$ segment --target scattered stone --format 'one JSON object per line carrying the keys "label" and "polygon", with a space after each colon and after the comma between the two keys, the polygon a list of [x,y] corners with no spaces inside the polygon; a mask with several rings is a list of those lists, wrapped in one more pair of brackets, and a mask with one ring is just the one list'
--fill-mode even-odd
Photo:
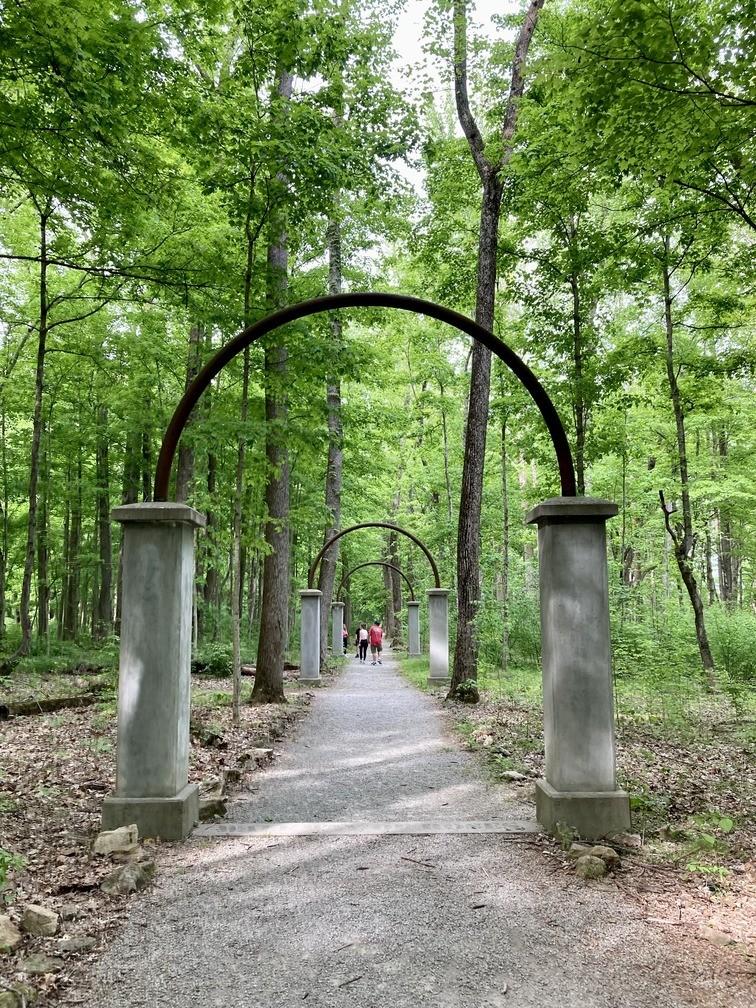
{"label": "scattered stone", "polygon": [[203,781],[200,786],[200,794],[207,798],[221,798],[225,792],[224,781],[221,777]]}
{"label": "scattered stone", "polygon": [[592,846],[576,842],[571,844],[567,853],[570,858],[574,860],[586,854],[592,853]]}
{"label": "scattered stone", "polygon": [[237,768],[229,768],[224,771],[225,779],[227,783],[238,783],[242,776],[241,770]]}
{"label": "scattered stone", "polygon": [[612,846],[627,850],[638,850],[642,848],[642,839],[639,834],[625,833],[609,834],[606,839]]}
{"label": "scattered stone", "polygon": [[32,975],[42,975],[59,971],[64,968],[64,960],[58,957],[49,956],[42,953],[36,953],[21,961],[18,966],[20,972]]}
{"label": "scattered stone", "polygon": [[613,848],[602,845],[597,845],[590,848],[587,852],[588,855],[599,858],[603,860],[608,870],[612,871],[617,869],[621,863],[619,855]]}
{"label": "scattered stone", "polygon": [[22,942],[22,935],[20,931],[8,916],[0,916],[0,949],[8,950],[12,951]]}
{"label": "scattered stone", "polygon": [[0,1008],[25,1008],[37,1001],[37,991],[29,985],[22,983],[15,983],[0,992]]}
{"label": "scattered stone", "polygon": [[155,870],[155,865],[151,862],[146,862],[142,864],[134,863],[124,865],[108,875],[101,884],[101,889],[106,893],[113,896],[124,895],[144,889],[148,885]]}
{"label": "scattered stone", "polygon": [[58,909],[58,913],[61,920],[65,921],[69,921],[81,919],[84,915],[83,909],[75,903],[63,903]]}
{"label": "scattered stone", "polygon": [[74,953],[88,951],[97,945],[97,939],[86,936],[75,936],[62,939],[58,944],[59,949],[64,952]]}
{"label": "scattered stone", "polygon": [[586,854],[578,858],[575,864],[576,873],[581,877],[587,880],[599,878],[605,875],[607,870],[606,864],[601,858]]}
{"label": "scattered stone", "polygon": [[146,852],[141,845],[137,845],[134,849],[123,851],[114,852],[111,856],[111,860],[118,864],[123,864],[139,862],[144,860],[147,856]]}
{"label": "scattered stone", "polygon": [[225,799],[221,797],[208,797],[199,799],[199,821],[206,821],[218,817],[222,817],[226,815],[227,809],[227,804]]}
{"label": "scattered stone", "polygon": [[735,938],[719,930],[708,927],[701,927],[701,934],[706,940],[718,947],[724,947],[729,945],[736,944]]}
{"label": "scattered stone", "polygon": [[100,832],[93,842],[93,853],[108,854],[115,852],[123,852],[135,849],[138,842],[138,828],[136,824],[120,827],[113,830]]}
{"label": "scattered stone", "polygon": [[500,775],[504,779],[511,782],[529,782],[530,778],[526,775],[519,772],[509,770],[511,771],[505,771]]}
{"label": "scattered stone", "polygon": [[21,920],[21,929],[36,937],[52,937],[57,933],[59,925],[59,918],[57,913],[45,907],[34,904],[28,904],[24,909]]}
{"label": "scattered stone", "polygon": [[252,749],[248,754],[245,754],[246,759],[256,762],[258,764],[262,764],[270,762],[273,758],[274,751],[273,748],[267,748],[260,747]]}

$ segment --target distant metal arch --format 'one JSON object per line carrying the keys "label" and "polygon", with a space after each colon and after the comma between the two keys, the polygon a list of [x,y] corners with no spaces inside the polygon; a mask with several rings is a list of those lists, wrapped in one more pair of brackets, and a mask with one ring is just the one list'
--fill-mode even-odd
{"label": "distant metal arch", "polygon": [[164,436],[156,470],[154,493],[154,501],[167,501],[172,467],[179,439],[200,396],[225,365],[252,343],[285,324],[318,313],[353,307],[382,307],[399,309],[431,317],[450,325],[477,340],[498,356],[509,368],[531,395],[545,422],[555,449],[560,475],[562,496],[576,496],[576,484],[574,462],[562,422],[547,392],[524,361],[492,333],[470,318],[429,301],[405,295],[381,293],[348,293],[322,297],[290,306],[268,316],[244,330],[217,352],[192,381],[175,410]]}
{"label": "distant metal arch", "polygon": [[344,574],[335,594],[335,598],[338,599],[346,581],[350,578],[351,574],[362,568],[372,566],[379,566],[391,569],[397,572],[405,581],[409,589],[411,602],[415,600],[414,588],[408,577],[403,573],[399,567],[388,562],[380,561],[371,561],[356,565]]}
{"label": "distant metal arch", "polygon": [[436,563],[425,545],[413,534],[395,524],[383,522],[368,522],[355,525],[341,531],[329,539],[317,555],[310,567],[308,575],[308,589],[313,589],[315,574],[319,564],[325,554],[335,542],[343,536],[359,529],[372,527],[385,528],[396,531],[407,537],[417,545],[422,550],[429,562],[433,572],[436,589],[441,587],[439,573]]}

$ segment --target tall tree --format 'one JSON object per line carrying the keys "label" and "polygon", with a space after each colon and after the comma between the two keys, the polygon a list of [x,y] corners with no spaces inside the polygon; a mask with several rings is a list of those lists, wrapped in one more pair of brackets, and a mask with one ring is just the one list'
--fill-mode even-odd
{"label": "tall tree", "polygon": [[[481,182],[482,196],[479,230],[475,319],[484,329],[493,330],[496,289],[499,226],[505,171],[511,159],[520,103],[524,94],[526,58],[544,0],[530,0],[516,43],[503,129],[494,147],[499,151],[491,155],[473,114],[468,93],[468,17],[466,0],[453,0],[454,58],[454,93],[460,123]],[[475,624],[481,594],[480,540],[483,476],[489,407],[491,352],[476,340],[473,348],[457,540],[457,562],[458,624],[450,696],[465,682],[478,679],[478,645]]]}
{"label": "tall tree", "polygon": [[[338,371],[343,353],[343,321],[339,313],[333,313],[329,320],[336,366],[332,368],[326,384],[328,441],[326,473],[325,504],[329,518],[324,537],[324,544],[340,531],[343,463],[343,432],[341,402],[341,385]],[[329,619],[335,583],[339,552],[338,540],[324,556],[320,566],[318,587],[321,592],[320,663],[322,669],[326,663]],[[328,222],[327,239],[329,271],[328,292],[333,295],[341,293],[343,280],[342,261],[340,210],[337,197],[334,201],[334,213]]]}
{"label": "tall tree", "polygon": [[[267,463],[265,501],[266,516],[265,535],[266,551],[263,568],[261,618],[255,681],[251,699],[253,703],[286,702],[283,686],[284,659],[288,641],[290,566],[290,458],[285,438],[288,418],[288,354],[285,338],[280,329],[265,339],[265,388],[266,456]],[[286,174],[280,171],[271,182],[272,213],[270,217],[268,255],[268,295],[271,310],[284,307],[288,286],[287,210],[283,199],[288,181]],[[288,68],[281,68],[276,89],[276,105],[282,118],[286,119],[292,94],[293,75]]]}

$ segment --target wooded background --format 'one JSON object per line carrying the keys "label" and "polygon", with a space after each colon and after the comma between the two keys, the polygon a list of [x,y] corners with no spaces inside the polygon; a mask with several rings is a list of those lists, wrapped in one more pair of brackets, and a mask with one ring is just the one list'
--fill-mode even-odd
{"label": "wooded background", "polygon": [[[574,446],[579,492],[616,501],[621,513],[608,524],[615,674],[644,675],[659,689],[673,679],[717,685],[739,703],[753,685],[756,626],[754,447],[756,96],[752,66],[756,3],[713,0],[538,0],[478,31],[473,3],[429,2],[425,27],[426,69],[392,68],[393,0],[199,0],[173,5],[153,0],[23,0],[0,9],[0,646],[7,656],[36,655],[43,663],[73,645],[112,641],[119,622],[119,529],[109,520],[112,506],[151,499],[156,457],[167,421],[198,367],[240,330],[285,304],[344,290],[394,291],[426,298],[480,319],[486,192],[500,201],[487,265],[492,330],[530,365],[554,399]],[[391,521],[422,538],[452,594],[452,636],[457,637],[455,598],[464,597],[454,681],[539,663],[536,532],[522,523],[526,510],[560,490],[552,446],[529,396],[497,361],[482,395],[468,339],[436,322],[399,312],[361,310],[314,316],[276,332],[225,367],[194,413],[176,465],[176,494],[209,517],[198,543],[196,651],[205,661],[256,660],[258,700],[281,699],[283,659],[298,647],[298,594],[313,558],[333,531],[363,521]],[[345,537],[320,576],[326,620],[335,585],[358,562],[381,560],[400,566],[421,594],[433,583],[426,560],[408,540],[371,528]],[[367,567],[348,580],[347,623],[384,617],[389,635],[400,641],[406,588],[389,568]],[[485,452],[475,487],[463,472],[466,437]],[[480,518],[464,519],[458,554],[459,520],[473,491],[480,493]],[[421,171],[422,191],[409,182],[405,164]]]}

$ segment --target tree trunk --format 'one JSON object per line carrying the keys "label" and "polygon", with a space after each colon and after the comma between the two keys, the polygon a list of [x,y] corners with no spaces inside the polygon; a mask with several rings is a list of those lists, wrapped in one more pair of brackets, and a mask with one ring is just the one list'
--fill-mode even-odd
{"label": "tree trunk", "polygon": [[[341,412],[341,389],[339,377],[332,373],[327,380],[327,404],[328,454],[326,474],[325,505],[330,517],[330,523],[324,534],[324,544],[340,531],[342,481],[343,469],[343,434]],[[329,626],[339,553],[338,540],[322,558],[319,571],[318,587],[321,592],[320,667],[325,669],[329,636]],[[327,239],[329,262],[329,294],[341,294],[343,277],[342,271],[341,232],[337,206],[334,214],[328,222]],[[343,352],[343,323],[338,313],[333,313],[329,320],[335,359],[340,362]]]}
{"label": "tree trunk", "polygon": [[241,720],[241,614],[243,607],[242,548],[241,544],[244,489],[244,475],[246,440],[246,425],[248,410],[250,363],[249,347],[245,347],[243,357],[242,397],[241,408],[241,430],[238,444],[233,519],[232,572],[231,606],[232,622],[233,676],[232,721],[234,727],[239,727]]}
{"label": "tree trunk", "polygon": [[[718,515],[719,534],[718,539],[718,559],[720,598],[729,609],[737,605],[737,557],[735,539],[731,518],[727,513],[720,508]],[[719,431],[714,438],[714,452],[723,463],[728,453],[728,439],[726,433]]]}
{"label": "tree trunk", "polygon": [[[573,411],[575,427],[575,453],[576,491],[578,496],[585,496],[585,440],[587,421],[587,408],[585,400],[585,382],[582,338],[583,340],[580,296],[579,277],[573,268],[570,277],[570,284],[572,303],[574,383],[573,390]],[[569,236],[571,245],[575,240],[576,234],[575,223],[571,221]]]}
{"label": "tree trunk", "polygon": [[[219,575],[216,554],[216,536],[217,520],[214,508],[209,505],[206,516],[206,525],[203,540],[203,563],[205,571],[202,594],[203,600],[203,616],[200,627],[200,635],[204,637],[208,632],[214,641],[217,637],[219,597]],[[212,502],[215,498],[217,478],[217,456],[209,451],[207,461],[207,488],[208,500]]]}
{"label": "tree trunk", "polygon": [[82,530],[82,496],[81,491],[82,471],[81,448],[79,448],[76,477],[73,487],[74,497],[69,521],[68,546],[64,562],[65,574],[60,635],[63,640],[73,640],[78,636],[81,569],[79,553],[80,553]]}
{"label": "tree trunk", "polygon": [[[194,479],[195,455],[194,449],[190,438],[186,436],[193,420],[194,410],[188,421],[179,444],[176,472],[176,487],[175,498],[178,503],[185,503],[190,495]],[[193,324],[190,328],[184,389],[186,391],[198,373],[201,365],[201,342],[204,336],[201,326]]]}
{"label": "tree trunk", "polygon": [[503,413],[500,425],[501,449],[502,526],[501,565],[497,581],[497,599],[499,603],[502,623],[502,672],[507,673],[509,652],[509,519],[508,496],[507,461],[507,416]]}
{"label": "tree trunk", "polygon": [[[392,640],[402,638],[402,621],[401,621],[403,606],[401,578],[397,571],[390,568],[384,568],[385,572],[389,575],[387,583],[390,609],[389,615],[390,623],[387,629],[387,637]],[[399,569],[400,566],[398,551],[398,534],[389,529],[387,545],[387,561]],[[399,494],[394,496],[393,519],[395,520],[399,507]]]}
{"label": "tree trunk", "polygon": [[32,437],[30,457],[26,548],[19,609],[21,628],[21,640],[17,654],[24,655],[29,653],[31,642],[31,591],[36,545],[38,495],[37,491],[39,476],[40,452],[43,418],[44,375],[49,320],[48,313],[48,241],[47,226],[52,213],[51,201],[49,199],[43,208],[38,207],[40,251],[39,268],[39,321],[35,376],[35,394],[32,421]]}
{"label": "tree trunk", "polygon": [[686,436],[684,414],[678,382],[674,350],[674,322],[672,314],[671,274],[669,269],[670,247],[669,237],[665,235],[662,269],[664,300],[665,353],[667,375],[675,421],[682,510],[682,523],[671,524],[670,516],[676,509],[665,504],[664,497],[660,493],[666,528],[672,541],[674,555],[694,613],[696,637],[703,669],[710,686],[715,686],[714,665],[706,631],[704,609],[693,567],[696,539],[693,532],[692,509],[690,497]]}
{"label": "tree trunk", "polygon": [[[498,228],[503,189],[502,174],[510,160],[519,107],[524,90],[524,63],[544,0],[532,0],[523,22],[516,45],[502,138],[503,150],[498,162],[490,162],[485,153],[485,144],[471,111],[468,96],[467,67],[467,6],[465,0],[453,0],[455,98],[459,119],[482,184],[482,199],[479,234],[475,320],[486,329],[493,330],[497,271]],[[457,589],[458,609],[456,645],[449,696],[465,681],[478,679],[478,643],[475,625],[481,592],[480,545],[480,519],[482,504],[482,487],[489,405],[491,352],[476,340],[472,350],[471,381],[466,430],[457,541]]]}
{"label": "tree trunk", "polygon": [[[122,490],[122,504],[130,504],[138,502],[141,469],[139,454],[139,434],[132,429],[127,433],[124,462]],[[119,546],[118,568],[116,596],[115,631],[119,635],[122,615],[122,539]]]}
{"label": "tree trunk", "polygon": [[[142,501],[147,502],[152,499],[153,477],[153,461],[152,438],[150,429],[146,426],[142,433],[141,444],[142,480]],[[145,402],[145,412],[148,417],[151,409],[151,402],[148,398]]]}
{"label": "tree trunk", "polygon": [[[266,519],[265,530],[266,554],[264,559],[260,632],[254,685],[251,703],[286,703],[283,685],[284,662],[288,639],[290,576],[290,461],[284,433],[288,426],[288,409],[286,391],[288,355],[282,330],[277,330],[264,342],[264,367],[267,471],[265,497]],[[268,293],[271,310],[282,307],[286,299],[288,284],[288,239],[285,209],[282,205],[285,195],[286,178],[279,175],[276,181],[278,204],[271,212],[268,254]],[[281,71],[276,93],[285,102],[291,101],[293,77],[288,71]]]}
{"label": "tree trunk", "polygon": [[98,410],[99,428],[97,434],[96,459],[97,499],[96,509],[99,546],[99,582],[93,624],[93,634],[96,640],[107,637],[113,629],[112,584],[113,580],[112,541],[110,513],[109,464],[108,418],[107,407],[101,406]]}
{"label": "tree trunk", "polygon": [[0,643],[4,640],[7,615],[7,596],[6,592],[7,576],[7,563],[9,539],[8,508],[9,502],[7,440],[7,421],[5,407],[3,403],[0,425],[0,434],[2,441],[2,477],[3,481],[2,494],[2,511],[0,561]]}
{"label": "tree trunk", "polygon": [[49,646],[49,616],[50,596],[49,573],[49,481],[50,477],[47,438],[43,431],[43,438],[40,459],[40,486],[37,521],[37,635],[40,640],[46,640]]}

